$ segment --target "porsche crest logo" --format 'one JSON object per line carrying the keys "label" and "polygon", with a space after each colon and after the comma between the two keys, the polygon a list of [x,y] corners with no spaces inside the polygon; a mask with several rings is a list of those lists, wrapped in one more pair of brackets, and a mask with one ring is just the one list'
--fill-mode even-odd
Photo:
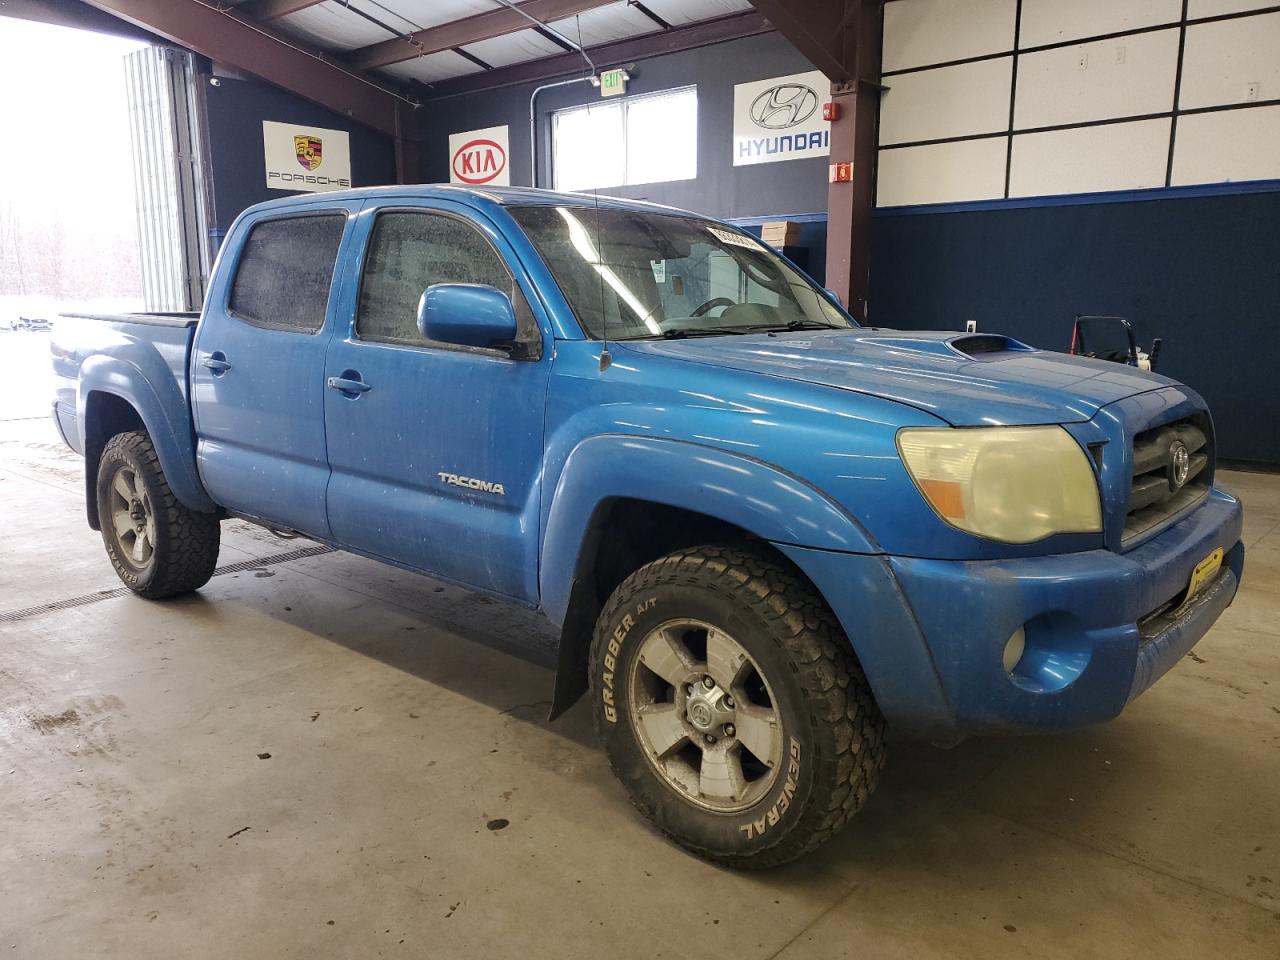
{"label": "porsche crest logo", "polygon": [[297,160],[302,167],[309,171],[314,171],[321,165],[323,157],[322,142],[320,138],[308,135],[300,135],[293,138]]}

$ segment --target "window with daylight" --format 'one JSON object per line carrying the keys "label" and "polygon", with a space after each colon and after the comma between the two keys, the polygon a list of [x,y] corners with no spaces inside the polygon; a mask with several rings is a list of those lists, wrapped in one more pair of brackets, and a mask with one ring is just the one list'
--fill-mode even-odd
{"label": "window with daylight", "polygon": [[554,187],[561,190],[579,190],[690,179],[697,175],[697,96],[695,86],[660,93],[598,102],[557,111],[552,116]]}

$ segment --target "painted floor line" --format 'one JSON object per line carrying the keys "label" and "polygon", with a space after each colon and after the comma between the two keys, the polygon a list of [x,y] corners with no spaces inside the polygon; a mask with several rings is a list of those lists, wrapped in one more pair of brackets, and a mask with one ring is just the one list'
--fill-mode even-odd
{"label": "painted floor line", "polygon": [[[91,593],[0,613],[0,623],[11,623],[45,613],[78,607],[102,601],[131,595],[132,591],[125,587]],[[237,562],[217,567],[214,572],[213,577],[246,571],[334,552],[331,547],[317,545],[277,554]]]}

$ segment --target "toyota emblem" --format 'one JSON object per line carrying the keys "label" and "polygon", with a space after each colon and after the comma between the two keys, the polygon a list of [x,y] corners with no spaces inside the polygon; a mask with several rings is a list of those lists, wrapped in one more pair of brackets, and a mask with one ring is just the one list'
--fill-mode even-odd
{"label": "toyota emblem", "polygon": [[1181,439],[1173,441],[1169,449],[1168,481],[1172,491],[1177,493],[1186,483],[1189,475],[1190,463],[1190,453],[1185,443]]}
{"label": "toyota emblem", "polygon": [[772,87],[759,94],[751,104],[749,114],[753,124],[766,129],[786,129],[802,123],[814,114],[818,106],[818,95],[811,87],[798,83],[784,83]]}

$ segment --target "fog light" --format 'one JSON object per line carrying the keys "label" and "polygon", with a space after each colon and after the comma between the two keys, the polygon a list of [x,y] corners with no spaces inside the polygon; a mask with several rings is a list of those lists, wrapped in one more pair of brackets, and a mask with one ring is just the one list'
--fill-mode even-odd
{"label": "fog light", "polygon": [[1004,648],[1003,655],[1003,665],[1006,672],[1012,673],[1024,654],[1026,643],[1025,628],[1020,626],[1010,637]]}

